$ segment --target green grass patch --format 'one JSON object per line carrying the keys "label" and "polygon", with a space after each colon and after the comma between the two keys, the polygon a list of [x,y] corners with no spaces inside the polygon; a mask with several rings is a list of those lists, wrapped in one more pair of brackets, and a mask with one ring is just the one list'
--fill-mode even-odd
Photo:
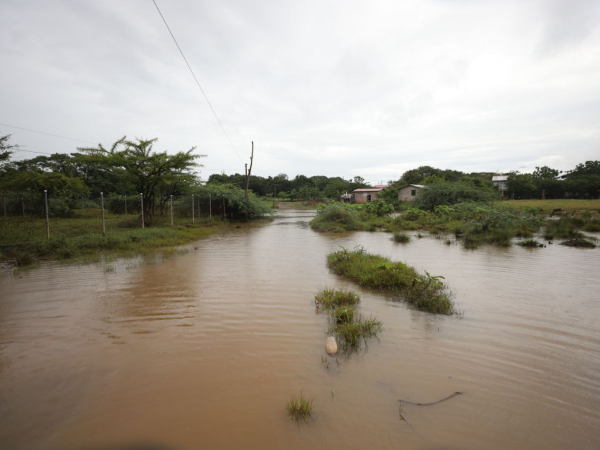
{"label": "green grass patch", "polygon": [[581,199],[549,199],[545,200],[537,199],[533,199],[529,200],[509,200],[496,202],[497,205],[507,206],[513,208],[518,208],[522,209],[529,208],[536,208],[544,213],[549,214],[556,209],[561,209],[569,212],[585,210],[600,210],[600,199],[593,199],[589,200]]}
{"label": "green grass patch", "polygon": [[360,299],[359,295],[351,291],[329,288],[324,288],[315,295],[315,303],[319,309],[330,310],[340,307],[355,306],[360,303]]}
{"label": "green grass patch", "polygon": [[399,243],[407,243],[410,241],[410,237],[408,234],[404,233],[394,233],[392,238],[394,242]]}
{"label": "green grass patch", "polygon": [[536,240],[534,239],[529,239],[518,242],[516,244],[523,247],[532,248],[542,247],[543,245]]}
{"label": "green grass patch", "polygon": [[298,422],[307,420],[311,417],[313,404],[313,399],[306,398],[302,392],[298,398],[292,396],[288,402],[286,408],[289,417],[293,419]]}
{"label": "green grass patch", "polygon": [[320,291],[315,295],[315,302],[319,312],[325,311],[329,313],[329,326],[328,333],[335,336],[339,347],[343,350],[350,351],[357,350],[368,338],[373,337],[383,330],[382,322],[373,317],[366,318],[357,312],[357,307],[360,302],[359,295],[351,291],[327,288]]}
{"label": "green grass patch", "polygon": [[575,238],[577,239],[572,239],[561,242],[560,245],[571,246],[569,247],[590,248],[596,248],[596,244],[591,241],[587,239],[581,238]]}
{"label": "green grass patch", "polygon": [[7,247],[3,249],[0,259],[14,259],[18,265],[33,264],[38,257],[51,257],[61,260],[67,260],[85,258],[100,252],[115,252],[122,256],[131,256],[137,254],[145,254],[158,249],[169,249],[196,240],[201,239],[225,229],[229,226],[219,222],[213,226],[197,225],[191,225],[184,227],[166,227],[156,228],[111,230],[104,235],[96,233],[88,233],[70,237],[53,237],[49,239],[36,237],[19,247]]}
{"label": "green grass patch", "polygon": [[374,337],[383,330],[382,322],[373,317],[366,318],[360,314],[353,316],[351,320],[346,321],[346,315],[342,321],[338,321],[338,317],[332,314],[330,317],[330,322],[329,333],[335,335],[337,343],[342,349],[351,351],[359,348],[362,342],[366,342],[367,338]]}
{"label": "green grass patch", "polygon": [[418,309],[432,313],[450,315],[456,312],[451,298],[451,294],[443,281],[443,277],[432,276],[427,272],[420,274],[413,268],[400,262],[393,262],[383,256],[368,254],[362,248],[351,252],[343,248],[341,251],[330,253],[327,257],[327,265],[335,273],[345,277],[366,288],[390,291],[404,299]]}

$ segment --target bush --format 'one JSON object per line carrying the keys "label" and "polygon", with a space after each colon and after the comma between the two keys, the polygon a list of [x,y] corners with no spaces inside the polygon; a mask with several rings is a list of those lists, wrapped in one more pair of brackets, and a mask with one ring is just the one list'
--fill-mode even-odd
{"label": "bush", "polygon": [[415,221],[419,220],[428,216],[428,212],[417,208],[409,208],[402,214],[402,218],[405,220],[411,221]]}
{"label": "bush", "polygon": [[362,209],[368,214],[374,215],[380,217],[388,216],[395,211],[393,205],[382,200],[376,200],[362,205]]}
{"label": "bush", "polygon": [[465,202],[491,202],[499,199],[501,195],[499,191],[491,189],[477,187],[471,184],[465,183],[439,183],[437,184],[429,185],[426,189],[422,189],[416,200],[416,204],[419,208],[432,211],[439,205],[453,205]]}
{"label": "bush", "polygon": [[68,218],[73,217],[74,214],[72,210],[68,201],[62,198],[49,198],[48,201],[49,216],[54,217]]}
{"label": "bush", "polygon": [[362,228],[360,215],[357,209],[341,203],[333,203],[318,211],[316,216],[310,223],[311,228],[318,231],[330,231],[337,232],[358,230]]}

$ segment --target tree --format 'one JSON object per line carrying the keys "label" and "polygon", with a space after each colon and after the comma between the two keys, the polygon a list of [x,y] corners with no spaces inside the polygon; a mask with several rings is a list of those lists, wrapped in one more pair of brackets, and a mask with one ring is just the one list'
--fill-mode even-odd
{"label": "tree", "polygon": [[158,139],[139,139],[131,142],[124,137],[114,143],[110,150],[105,149],[101,144],[96,148],[79,148],[81,152],[92,157],[101,169],[116,171],[133,186],[136,193],[142,193],[144,198],[143,214],[146,221],[150,222],[155,217],[157,200],[169,195],[177,195],[184,192],[184,186],[192,183],[197,179],[192,169],[199,166],[195,160],[206,155],[193,154],[195,146],[186,152],[181,152],[171,155],[166,152],[155,152],[153,148]]}
{"label": "tree", "polygon": [[536,196],[537,188],[535,181],[535,177],[531,174],[521,174],[518,172],[512,172],[508,175],[507,184],[507,192],[511,195],[518,198],[531,198]]}
{"label": "tree", "polygon": [[544,167],[536,167],[534,173],[533,171],[533,175],[536,179],[540,179],[553,180],[557,178],[559,174],[559,170],[553,169],[547,166],[542,166]]}
{"label": "tree", "polygon": [[11,144],[9,143],[11,136],[9,133],[8,135],[0,136],[0,164],[7,162],[12,154],[12,150],[15,150],[19,148],[19,144]]}

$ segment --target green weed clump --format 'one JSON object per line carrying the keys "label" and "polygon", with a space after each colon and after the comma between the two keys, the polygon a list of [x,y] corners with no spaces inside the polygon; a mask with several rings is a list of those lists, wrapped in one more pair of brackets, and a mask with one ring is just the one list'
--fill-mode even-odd
{"label": "green weed clump", "polygon": [[562,245],[573,247],[586,248],[596,248],[596,247],[595,243],[587,239],[581,238],[577,238],[576,239],[572,239],[559,243]]}
{"label": "green weed clump", "polygon": [[528,239],[523,241],[517,242],[517,245],[524,247],[531,248],[542,247],[542,243],[541,245],[537,240],[533,239]]}
{"label": "green weed clump", "polygon": [[410,241],[410,237],[408,234],[404,233],[394,233],[393,236],[393,241],[397,243],[407,243]]}
{"label": "green weed clump", "polygon": [[577,229],[584,225],[584,221],[580,219],[565,218],[561,218],[557,220],[548,220],[546,223],[544,237],[549,240],[556,239],[579,239],[585,236]]}
{"label": "green weed clump", "polygon": [[338,323],[333,315],[330,318],[330,324],[329,333],[336,335],[338,343],[342,349],[350,350],[354,350],[360,347],[361,343],[368,338],[373,337],[383,330],[382,322],[373,317],[365,318],[361,315],[358,315],[350,321],[345,321]]}
{"label": "green weed clump", "polygon": [[418,309],[432,313],[450,315],[456,312],[451,298],[451,294],[440,276],[433,276],[428,273],[420,274],[413,268],[400,262],[393,262],[383,256],[368,254],[362,248],[351,252],[343,248],[341,251],[330,253],[327,257],[327,266],[336,273],[353,281],[365,288],[387,290],[404,299]]}
{"label": "green weed clump", "polygon": [[350,291],[331,289],[324,289],[315,295],[315,300],[319,311],[327,311],[329,314],[329,326],[328,333],[336,336],[336,340],[341,349],[353,351],[358,349],[363,341],[366,343],[366,339],[375,336],[383,330],[382,322],[373,317],[366,318],[359,314],[356,308],[360,301],[358,294]]}
{"label": "green weed clump", "polygon": [[302,420],[304,421],[308,420],[311,416],[312,411],[313,399],[309,399],[305,397],[301,391],[300,397],[296,398],[293,395],[288,402],[286,407],[288,414],[288,416],[298,422]]}
{"label": "green weed clump", "polygon": [[315,295],[315,302],[318,308],[325,310],[330,310],[335,309],[338,307],[345,307],[358,305],[360,303],[360,299],[359,295],[351,291],[328,288],[324,288]]}

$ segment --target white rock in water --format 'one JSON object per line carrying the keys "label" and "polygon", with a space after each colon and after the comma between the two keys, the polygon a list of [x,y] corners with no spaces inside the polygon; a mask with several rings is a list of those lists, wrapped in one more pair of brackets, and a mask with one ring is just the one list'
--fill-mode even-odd
{"label": "white rock in water", "polygon": [[330,355],[334,355],[337,353],[338,349],[335,337],[332,336],[327,338],[326,347],[326,352]]}

